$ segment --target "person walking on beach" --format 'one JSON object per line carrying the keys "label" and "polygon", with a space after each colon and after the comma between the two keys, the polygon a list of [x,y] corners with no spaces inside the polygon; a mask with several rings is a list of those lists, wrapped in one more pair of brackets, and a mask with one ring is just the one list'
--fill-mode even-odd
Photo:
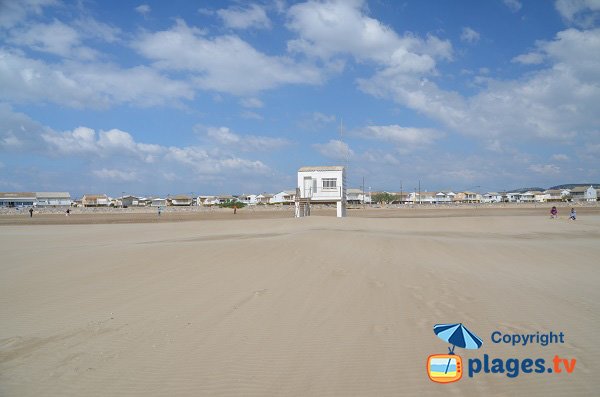
{"label": "person walking on beach", "polygon": [[30,216],[31,219],[33,214],[33,209],[32,206],[29,210]]}
{"label": "person walking on beach", "polygon": [[550,212],[551,214],[551,219],[556,219],[557,217],[558,211],[556,207],[557,206],[553,206]]}
{"label": "person walking on beach", "polygon": [[571,210],[570,216],[570,220],[576,220],[576,211],[573,207]]}
{"label": "person walking on beach", "polygon": [[161,216],[161,212],[162,210],[161,206],[158,206],[158,216],[160,217]]}
{"label": "person walking on beach", "polygon": [[66,211],[66,216],[68,217],[70,214],[70,209],[69,207]]}

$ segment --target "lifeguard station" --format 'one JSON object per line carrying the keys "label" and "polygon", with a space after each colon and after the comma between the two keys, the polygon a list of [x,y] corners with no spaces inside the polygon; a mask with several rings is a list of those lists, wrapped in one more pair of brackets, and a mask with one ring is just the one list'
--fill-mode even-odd
{"label": "lifeguard station", "polygon": [[295,217],[302,217],[310,215],[310,208],[311,204],[336,204],[337,210],[337,217],[346,217],[346,178],[345,167],[341,166],[309,166],[298,169],[298,179],[296,192],[295,209]]}

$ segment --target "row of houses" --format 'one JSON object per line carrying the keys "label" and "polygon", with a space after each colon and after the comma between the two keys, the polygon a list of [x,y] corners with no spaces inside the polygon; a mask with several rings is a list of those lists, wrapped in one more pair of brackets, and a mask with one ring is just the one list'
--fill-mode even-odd
{"label": "row of houses", "polygon": [[[40,207],[73,206],[92,207],[141,207],[148,206],[155,207],[178,206],[214,206],[233,201],[241,202],[247,205],[264,205],[275,204],[292,205],[296,200],[296,190],[289,189],[273,194],[211,195],[202,195],[195,197],[183,194],[165,197],[140,197],[129,195],[116,198],[112,198],[105,194],[87,194],[78,200],[72,200],[69,192],[16,192],[0,193],[0,207],[27,207],[31,206]],[[396,204],[404,203],[413,204],[486,203],[536,203],[572,201],[577,202],[584,202],[600,201],[600,188],[596,189],[592,186],[581,186],[571,189],[517,192],[490,192],[482,194],[468,191],[462,192],[443,191],[437,192],[365,192],[361,189],[351,188],[346,189],[346,202],[350,204],[366,204],[375,203],[382,193],[386,193],[393,198],[391,203]]]}
{"label": "row of houses", "polygon": [[393,197],[392,203],[411,203],[434,204],[457,203],[534,203],[557,202],[589,202],[600,201],[600,188],[596,189],[592,186],[580,186],[571,189],[536,191],[518,192],[489,192],[482,194],[468,191],[455,193],[451,191],[433,192],[414,192],[404,193],[382,192],[373,193],[373,197],[380,197],[380,193],[387,193]]}

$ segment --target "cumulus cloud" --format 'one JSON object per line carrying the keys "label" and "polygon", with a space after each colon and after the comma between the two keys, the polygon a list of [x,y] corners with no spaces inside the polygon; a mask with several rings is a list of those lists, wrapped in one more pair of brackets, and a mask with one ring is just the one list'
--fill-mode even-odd
{"label": "cumulus cloud", "polygon": [[583,27],[592,27],[596,21],[600,20],[600,2],[596,0],[556,0],[555,5],[556,9],[565,21],[570,24],[574,24]]}
{"label": "cumulus cloud", "polygon": [[29,0],[13,1],[8,0],[4,1],[0,1],[0,27],[9,28],[16,25],[25,19],[27,16],[32,14],[37,15],[41,15],[45,7],[53,6],[60,3],[56,0]]}
{"label": "cumulus cloud", "polygon": [[469,27],[463,27],[462,30],[461,35],[460,37],[461,41],[466,42],[472,44],[472,43],[476,43],[480,38],[480,34],[476,31],[473,29]]}
{"label": "cumulus cloud", "polygon": [[322,156],[336,160],[342,161],[354,156],[354,151],[350,148],[348,144],[340,140],[330,140],[329,142],[322,144],[314,144],[313,146]]}
{"label": "cumulus cloud", "polygon": [[597,130],[596,116],[600,110],[600,85],[589,83],[600,81],[600,29],[582,31],[574,29],[568,29],[557,34],[554,40],[537,42],[537,49],[549,62],[551,66],[516,80],[496,80],[488,78],[484,89],[469,98],[456,92],[444,90],[432,81],[387,70],[380,71],[373,78],[359,80],[359,86],[362,90],[375,96],[392,97],[398,102],[442,122],[448,127],[460,133],[478,137],[487,142],[532,139],[572,140],[581,132]]}
{"label": "cumulus cloud", "polygon": [[215,12],[222,20],[225,26],[232,29],[246,29],[250,28],[261,29],[267,29],[271,27],[271,22],[267,15],[264,7],[256,4],[252,4],[244,8],[237,6],[230,7],[226,9],[221,9]]}
{"label": "cumulus cloud", "polygon": [[69,62],[54,64],[26,57],[21,51],[0,49],[0,84],[3,88],[0,92],[0,100],[6,100],[17,103],[39,102],[49,102],[76,108],[107,108],[117,104],[131,104],[141,106],[151,106],[176,103],[183,99],[192,99],[195,91],[185,82],[169,79],[150,67],[140,66],[124,69],[113,64]]}
{"label": "cumulus cloud", "polygon": [[211,38],[205,36],[199,29],[189,26],[182,20],[177,20],[176,26],[168,30],[152,33],[144,32],[132,46],[144,56],[155,61],[155,66],[162,69],[189,72],[193,81],[200,88],[240,95],[250,94],[288,84],[318,84],[322,82],[321,70],[308,64],[300,64],[288,57],[266,55],[258,51],[238,36],[228,35]]}
{"label": "cumulus cloud", "polygon": [[328,1],[322,2],[310,1],[294,5],[288,11],[288,28],[300,36],[288,42],[288,50],[327,60],[343,55],[351,55],[359,62],[369,61],[384,65],[395,70],[410,73],[426,73],[434,71],[436,59],[452,59],[452,47],[450,42],[431,35],[423,39],[408,33],[403,36],[396,34],[393,29],[366,15],[367,7],[363,1],[354,0],[352,1]]}

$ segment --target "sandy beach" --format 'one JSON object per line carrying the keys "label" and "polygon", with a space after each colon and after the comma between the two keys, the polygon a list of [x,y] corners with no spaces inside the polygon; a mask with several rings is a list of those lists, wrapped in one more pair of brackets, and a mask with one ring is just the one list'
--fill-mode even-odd
{"label": "sandy beach", "polygon": [[[600,324],[600,207],[578,208],[579,220],[570,222],[564,208],[559,219],[549,220],[546,207],[521,209],[349,210],[349,218],[334,218],[334,209],[322,209],[309,218],[293,219],[287,211],[217,211],[187,215],[165,213],[158,221],[156,214],[36,214],[31,220],[21,214],[0,216],[0,396],[397,396],[401,395],[462,396],[588,396],[596,394],[600,384],[596,371],[600,352],[597,335]],[[448,344],[433,335],[433,324],[463,322],[484,341],[480,350],[456,350],[465,363],[470,358],[544,358],[549,363],[555,355],[577,360],[573,373],[522,373],[516,377],[482,372],[445,386],[429,381],[425,366],[428,355],[447,353]],[[564,344],[518,346],[491,342],[492,332],[507,334],[564,332]]]}

